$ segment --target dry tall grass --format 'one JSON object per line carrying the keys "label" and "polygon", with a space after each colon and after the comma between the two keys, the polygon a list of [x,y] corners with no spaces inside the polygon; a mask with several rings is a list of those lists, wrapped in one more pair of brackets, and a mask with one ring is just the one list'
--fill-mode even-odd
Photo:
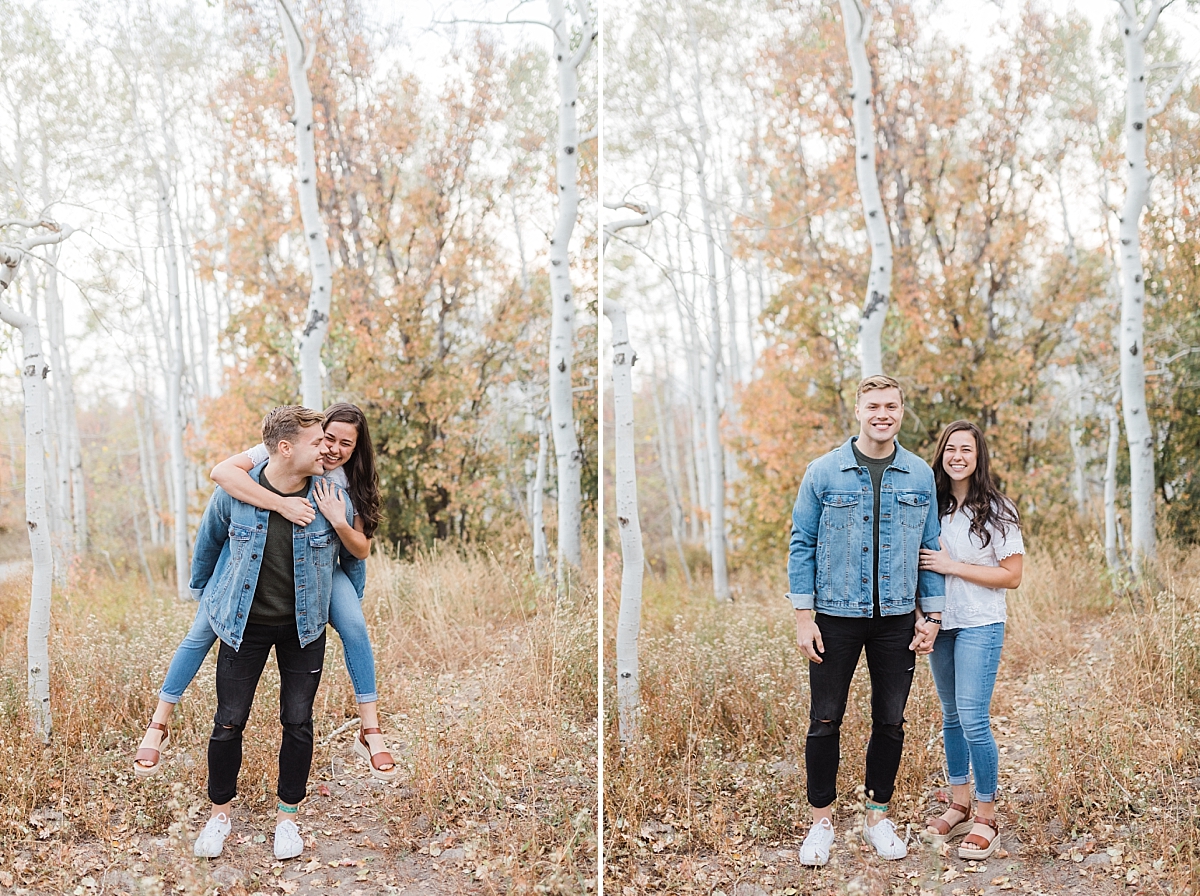
{"label": "dry tall grass", "polygon": [[[1200,717],[1200,550],[1185,556],[1167,550],[1159,567],[1163,590],[1143,596],[1145,611],[1133,616],[1131,599],[1115,597],[1099,557],[1083,548],[1028,557],[1023,588],[1011,595],[1002,678],[1011,689],[996,696],[995,717],[1022,701],[1040,706],[1026,733],[1039,759],[1031,775],[1034,798],[1014,811],[1022,838],[1046,849],[1074,831],[1108,831],[1129,841],[1143,856],[1160,861],[1154,874],[1182,888],[1200,874],[1195,799],[1200,776],[1195,730]],[[740,601],[718,608],[700,582],[692,594],[675,578],[647,578],[640,655],[644,728],[640,744],[622,758],[616,736],[611,669],[606,669],[606,878],[619,890],[651,852],[666,849],[706,854],[738,852],[750,842],[794,841],[808,828],[802,755],[808,723],[808,674],[795,642],[794,614],[786,600],[782,570],[742,573]],[[929,793],[943,780],[940,712],[927,663],[920,662],[906,713],[906,746],[892,811],[899,825],[922,822]],[[869,685],[863,662],[855,679],[842,735],[843,760],[838,789],[844,804],[860,781],[869,724]],[[618,594],[611,583],[606,588],[606,643],[611,646]],[[605,582],[619,582],[617,560],[611,558]]]}
{"label": "dry tall grass", "polygon": [[[373,555],[364,605],[376,652],[381,711],[401,768],[400,788],[385,788],[373,808],[393,847],[403,854],[434,830],[481,830],[478,856],[499,872],[487,884],[497,892],[549,885],[543,892],[582,892],[595,874],[595,591],[584,587],[556,611],[553,589],[538,581],[519,559],[501,559],[481,551],[442,550],[409,563]],[[167,664],[195,611],[195,604],[145,594],[144,579],[112,577],[95,570],[78,575],[65,595],[55,596],[52,641],[53,746],[44,750],[30,736],[25,700],[24,646],[28,577],[0,582],[0,865],[48,834],[68,854],[73,843],[107,844],[135,832],[164,837],[179,817],[179,807],[205,801],[205,750],[215,705],[212,652],[172,719],[173,756],[188,754],[155,778],[135,783],[129,767]],[[274,717],[279,677],[269,662],[248,728],[238,804],[263,816],[273,810],[278,727]],[[324,677],[314,710],[318,741],[357,715],[337,636],[330,632]],[[310,786],[335,753],[343,755],[351,734],[317,749]],[[166,883],[189,885],[182,870]],[[54,869],[26,869],[25,874],[52,874]]]}

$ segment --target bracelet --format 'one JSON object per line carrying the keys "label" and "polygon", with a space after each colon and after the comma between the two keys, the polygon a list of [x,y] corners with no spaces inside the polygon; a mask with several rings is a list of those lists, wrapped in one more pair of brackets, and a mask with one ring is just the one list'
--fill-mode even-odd
{"label": "bracelet", "polygon": [[289,814],[296,814],[298,811],[298,806],[289,806],[279,802],[277,804],[277,810]]}
{"label": "bracelet", "polygon": [[940,627],[942,624],[941,618],[936,618],[929,616],[925,616],[925,622],[931,623],[936,625]]}

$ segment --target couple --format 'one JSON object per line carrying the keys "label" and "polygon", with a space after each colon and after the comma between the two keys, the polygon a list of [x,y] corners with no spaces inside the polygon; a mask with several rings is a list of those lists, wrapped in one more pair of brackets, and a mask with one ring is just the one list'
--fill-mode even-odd
{"label": "couple", "polygon": [[362,723],[353,749],[369,763],[372,775],[385,781],[394,779],[397,770],[384,745],[378,721],[373,654],[361,606],[370,541],[379,523],[379,494],[372,447],[365,417],[357,406],[340,402],[322,413],[299,406],[276,407],[262,422],[262,444],[219,464],[212,472],[217,486],[202,517],[194,549],[189,590],[200,605],[194,624],[171,660],[152,720],[134,760],[134,773],[141,778],[157,773],[169,737],[166,721],[216,640],[220,639],[216,676],[217,708],[208,748],[210,818],[193,847],[197,856],[217,857],[231,829],[229,814],[242,759],[242,734],[269,651],[274,646],[280,673],[280,721],[284,732],[279,753],[278,801],[274,851],[278,860],[298,856],[304,847],[294,817],[306,791],[313,750],[312,707],[323,668],[327,621],[339,632]]}
{"label": "couple", "polygon": [[[861,433],[807,467],[794,508],[788,569],[790,601],[797,612],[797,641],[810,663],[810,721],[805,750],[808,798],[814,821],[800,849],[800,863],[819,867],[827,862],[835,836],[832,812],[840,754],[839,732],[854,671],[864,647],[871,680],[872,730],[866,753],[864,839],[885,859],[903,859],[908,851],[887,814],[902,753],[904,713],[918,654],[928,654],[943,714],[944,747],[953,801],[944,814],[928,822],[922,837],[936,844],[967,833],[957,853],[965,860],[983,860],[995,852],[998,836],[995,806],[999,752],[990,728],[989,709],[1003,642],[1006,589],[1020,585],[1024,550],[1015,507],[998,490],[990,473],[986,443],[978,426],[962,420],[948,425],[939,441],[932,468],[896,443],[904,413],[903,392],[895,378],[869,376],[858,385],[854,410]],[[969,770],[975,774],[976,812],[972,821]]]}

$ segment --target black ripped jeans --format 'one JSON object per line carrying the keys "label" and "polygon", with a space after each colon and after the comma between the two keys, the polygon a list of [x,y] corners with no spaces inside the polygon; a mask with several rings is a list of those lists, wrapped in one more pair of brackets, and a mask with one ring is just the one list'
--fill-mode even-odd
{"label": "black ripped jeans", "polygon": [[242,738],[257,686],[272,647],[275,652],[281,680],[279,718],[283,731],[279,755],[277,794],[282,803],[297,804],[304,798],[313,754],[313,729],[312,708],[322,672],[326,642],[325,632],[307,646],[301,648],[295,623],[277,626],[247,623],[240,649],[236,651],[222,641],[218,654],[216,684],[218,704],[208,748],[209,798],[216,805],[227,803],[235,797],[242,756]]}
{"label": "black ripped jeans", "polygon": [[902,615],[851,618],[826,615],[818,612],[815,619],[824,644],[823,663],[808,663],[811,695],[810,722],[805,751],[809,805],[819,809],[830,806],[836,798],[836,783],[840,757],[840,726],[846,709],[849,689],[860,655],[865,647],[871,683],[872,731],[866,754],[865,785],[868,800],[885,804],[890,801],[902,753],[904,712],[915,668],[915,653],[908,648],[914,636],[915,612]]}

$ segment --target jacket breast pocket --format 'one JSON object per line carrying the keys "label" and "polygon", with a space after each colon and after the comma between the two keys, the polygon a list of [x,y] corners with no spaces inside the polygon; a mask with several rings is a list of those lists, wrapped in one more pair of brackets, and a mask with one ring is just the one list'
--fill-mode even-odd
{"label": "jacket breast pocket", "polygon": [[333,533],[328,531],[310,534],[308,538],[308,546],[310,555],[315,565],[322,568],[332,566],[334,554],[338,543]]}
{"label": "jacket breast pocket", "polygon": [[898,493],[897,498],[902,526],[912,529],[923,530],[928,516],[930,501],[929,494],[913,493]]}
{"label": "jacket breast pocket", "polygon": [[834,495],[827,495],[822,498],[822,527],[828,530],[845,530],[851,525],[853,515],[856,511],[860,498],[856,495]]}
{"label": "jacket breast pocket", "polygon": [[252,536],[252,530],[248,527],[237,524],[231,524],[228,531],[228,536],[230,544],[232,557],[235,561],[240,561],[245,553],[250,543]]}

